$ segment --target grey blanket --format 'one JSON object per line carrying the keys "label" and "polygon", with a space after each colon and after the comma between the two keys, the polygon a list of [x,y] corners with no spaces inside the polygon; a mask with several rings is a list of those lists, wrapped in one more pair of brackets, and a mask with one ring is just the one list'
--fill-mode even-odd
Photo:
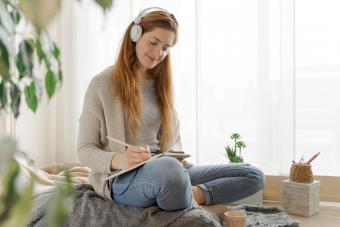
{"label": "grey blanket", "polygon": [[[188,226],[203,227],[207,226],[212,227],[221,227],[222,224],[216,215],[200,207],[195,203],[192,207],[187,209],[173,212],[168,212],[162,211],[159,207],[155,206],[147,208],[135,208],[115,203],[116,202],[105,200],[98,196],[90,185],[82,185],[75,191],[76,199],[74,208],[64,226],[70,226],[74,227],[81,226],[81,227],[92,226],[98,227],[103,226],[122,226],[126,227],[131,226],[153,226],[157,227],[166,226],[181,227]],[[34,200],[32,219],[28,226],[36,227],[47,226],[46,211],[46,207],[50,194],[42,194]]]}
{"label": "grey blanket", "polygon": [[284,212],[281,209],[274,207],[255,205],[241,205],[230,208],[234,210],[247,213],[247,227],[269,227],[267,226],[274,227],[297,227],[299,226],[299,222],[292,219]]}

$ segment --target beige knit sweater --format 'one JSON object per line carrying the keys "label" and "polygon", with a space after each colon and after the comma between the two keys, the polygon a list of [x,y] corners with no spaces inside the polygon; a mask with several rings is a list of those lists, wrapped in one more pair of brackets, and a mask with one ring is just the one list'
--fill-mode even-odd
{"label": "beige knit sweater", "polygon": [[[125,142],[124,111],[120,101],[115,95],[113,72],[113,66],[106,69],[98,75],[93,78],[87,90],[84,101],[83,107],[79,121],[78,144],[77,148],[79,160],[85,165],[91,168],[90,181],[97,193],[101,196],[108,199],[112,199],[110,193],[111,183],[104,179],[111,174],[119,170],[111,171],[111,161],[114,155],[125,150],[124,146],[108,140],[106,137],[109,136]],[[162,151],[177,150],[182,150],[179,129],[179,122],[176,115],[174,123],[174,139],[167,142],[161,149]]]}

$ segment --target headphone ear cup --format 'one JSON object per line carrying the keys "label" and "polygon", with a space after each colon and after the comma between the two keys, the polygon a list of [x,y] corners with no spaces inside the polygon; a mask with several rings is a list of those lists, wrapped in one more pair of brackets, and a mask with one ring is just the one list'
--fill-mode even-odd
{"label": "headphone ear cup", "polygon": [[140,38],[142,35],[142,27],[140,25],[136,24],[132,26],[131,29],[130,33],[130,37],[133,42],[137,42]]}

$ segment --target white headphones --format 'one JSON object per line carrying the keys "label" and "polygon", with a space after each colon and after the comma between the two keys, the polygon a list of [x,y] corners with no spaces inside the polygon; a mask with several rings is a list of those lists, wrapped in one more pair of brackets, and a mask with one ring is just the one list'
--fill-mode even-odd
{"label": "white headphones", "polygon": [[167,13],[169,13],[168,11],[162,8],[158,7],[150,7],[145,9],[140,11],[140,12],[134,20],[134,24],[131,28],[130,35],[130,40],[131,38],[132,42],[136,42],[135,43],[139,40],[143,33],[142,28],[139,24],[144,16],[145,16],[150,12],[146,12],[152,9],[155,10],[159,10],[163,11]]}

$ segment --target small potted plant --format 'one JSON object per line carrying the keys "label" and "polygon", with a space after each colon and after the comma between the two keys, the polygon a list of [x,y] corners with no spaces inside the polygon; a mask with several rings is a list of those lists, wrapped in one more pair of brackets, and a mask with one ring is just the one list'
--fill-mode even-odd
{"label": "small potted plant", "polygon": [[[235,163],[243,163],[243,160],[241,150],[246,147],[246,145],[242,140],[241,142],[241,137],[239,133],[233,133],[230,138],[234,140],[234,145],[235,146],[231,147],[229,145],[225,147],[226,152],[226,156],[227,156],[230,162]],[[239,152],[238,153],[237,155],[237,148]]]}
{"label": "small potted plant", "polygon": [[[228,146],[230,145],[225,146],[225,154],[228,158],[231,163],[243,163],[244,161],[243,157],[242,156],[242,149],[246,147],[246,146],[245,142],[241,140],[241,137],[239,133],[233,133],[230,137],[230,139],[234,140],[234,145],[232,146]],[[233,203],[236,204],[263,204],[263,189],[261,189],[261,190],[254,194],[250,196],[235,202]]]}

